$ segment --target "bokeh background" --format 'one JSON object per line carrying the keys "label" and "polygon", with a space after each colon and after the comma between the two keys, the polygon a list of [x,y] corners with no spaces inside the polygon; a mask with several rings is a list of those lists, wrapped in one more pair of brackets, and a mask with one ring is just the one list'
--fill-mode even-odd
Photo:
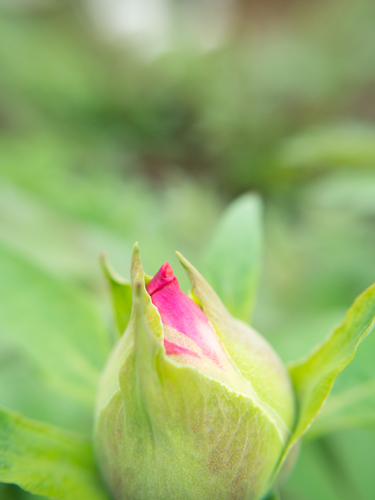
{"label": "bokeh background", "polygon": [[[49,304],[61,292],[95,312],[104,328],[111,329],[109,301],[98,262],[99,251],[105,250],[114,266],[127,277],[132,244],[138,239],[146,271],[152,275],[164,261],[169,259],[184,287],[189,286],[172,253],[178,249],[197,265],[222,211],[233,198],[247,191],[258,191],[264,200],[265,258],[254,323],[287,362],[305,353],[338,323],[355,297],[375,280],[375,1],[369,0],[81,0],[0,0],[0,282],[0,334],[0,404],[23,412],[27,416],[85,432],[92,416],[51,387],[50,381],[28,350],[21,349],[17,339],[28,332],[49,327]],[[375,338],[367,339],[353,364],[338,378],[330,405],[304,444],[297,467],[282,489],[282,500],[373,500],[375,493]],[[1,500],[36,498],[12,486],[0,485]],[[68,316],[75,312],[61,299],[61,310]]]}

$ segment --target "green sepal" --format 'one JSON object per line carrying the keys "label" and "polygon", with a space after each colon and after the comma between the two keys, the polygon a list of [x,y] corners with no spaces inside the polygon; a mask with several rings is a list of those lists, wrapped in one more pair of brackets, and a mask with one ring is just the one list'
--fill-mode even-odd
{"label": "green sepal", "polygon": [[204,262],[204,273],[207,280],[223,302],[230,314],[248,323],[252,312],[260,274],[262,255],[262,242],[263,238],[262,223],[262,203],[259,195],[247,193],[238,198],[228,206],[221,219],[206,252]]}
{"label": "green sepal", "polygon": [[[145,318],[150,328],[160,342],[164,341],[164,334],[160,316],[152,302],[150,297],[145,288],[146,283],[150,281],[150,277],[144,273],[144,272],[140,255],[138,243],[137,242],[134,246],[131,259],[131,280],[133,295],[133,297],[137,291],[138,294],[142,293],[142,304],[144,304],[144,312]],[[137,308],[133,306],[132,313],[132,319],[135,320],[137,313]],[[139,291],[141,288],[142,292]]]}
{"label": "green sepal", "polygon": [[353,359],[359,345],[373,329],[375,325],[375,284],[360,295],[354,302],[341,325],[319,346],[315,349],[304,359],[290,365],[290,373],[294,384],[299,410],[297,423],[287,448],[281,461],[280,467],[290,450],[309,428],[320,411],[328,397],[336,378],[340,373]]}
{"label": "green sepal", "polygon": [[132,289],[130,281],[127,280],[119,275],[111,266],[108,261],[105,253],[101,253],[101,265],[110,289],[113,309],[114,314],[116,335],[118,339],[123,333],[130,319],[132,304]]}
{"label": "green sepal", "polygon": [[185,269],[192,284],[192,293],[197,298],[214,329],[223,347],[241,375],[252,388],[254,401],[264,409],[279,430],[285,445],[289,438],[294,422],[295,407],[293,390],[290,379],[282,362],[264,338],[247,324],[231,316],[215,292],[199,272],[180,253],[176,252],[178,258]]}
{"label": "green sepal", "polygon": [[0,482],[16,484],[30,493],[41,495],[54,500],[80,500],[84,499],[97,500],[111,500],[100,481],[93,457],[90,443],[76,435],[43,423],[24,418],[20,414],[0,408]]}
{"label": "green sepal", "polygon": [[[120,388],[118,374],[125,360],[134,351],[134,331],[135,313],[136,309],[133,301],[130,318],[125,331],[119,340],[115,348],[112,352],[108,360],[103,374],[101,379],[102,381],[99,387],[96,408],[98,412]],[[134,246],[131,258],[131,280],[132,294],[134,295],[136,283],[141,283],[143,287],[144,300],[146,301],[145,312],[148,321],[159,340],[163,340],[163,329],[159,315],[152,303],[150,298],[145,289],[145,284],[148,277],[144,273],[140,256],[138,242]]]}

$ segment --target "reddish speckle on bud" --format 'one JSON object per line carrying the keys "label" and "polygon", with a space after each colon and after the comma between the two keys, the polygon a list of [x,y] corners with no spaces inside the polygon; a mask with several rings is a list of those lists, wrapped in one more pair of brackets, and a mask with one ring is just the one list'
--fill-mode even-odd
{"label": "reddish speckle on bud", "polygon": [[189,297],[181,291],[177,278],[173,274],[173,270],[167,261],[161,267],[157,273],[147,285],[146,289],[159,313],[164,327],[165,338],[164,343],[166,354],[174,357],[181,362],[192,362],[191,358],[208,358],[218,366],[223,367],[220,359],[222,355],[222,348],[211,325],[202,309]]}
{"label": "reddish speckle on bud", "polygon": [[171,356],[173,355],[177,355],[186,354],[195,357],[199,357],[199,355],[193,351],[180,346],[176,344],[165,339],[164,340],[164,345],[166,353],[166,354]]}

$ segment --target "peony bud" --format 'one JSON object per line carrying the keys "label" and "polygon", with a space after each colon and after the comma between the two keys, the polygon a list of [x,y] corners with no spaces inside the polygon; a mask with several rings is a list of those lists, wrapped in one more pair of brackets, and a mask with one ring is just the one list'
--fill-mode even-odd
{"label": "peony bud", "polygon": [[248,325],[230,316],[218,297],[203,278],[183,257],[179,257],[192,282],[194,300],[182,292],[169,264],[165,263],[151,281],[144,275],[137,246],[132,257],[133,305],[131,319],[125,332],[113,351],[102,377],[98,397],[95,424],[95,438],[96,452],[103,476],[116,500],[256,500],[264,497],[272,485],[273,474],[286,447],[295,419],[294,394],[287,371],[268,343]]}

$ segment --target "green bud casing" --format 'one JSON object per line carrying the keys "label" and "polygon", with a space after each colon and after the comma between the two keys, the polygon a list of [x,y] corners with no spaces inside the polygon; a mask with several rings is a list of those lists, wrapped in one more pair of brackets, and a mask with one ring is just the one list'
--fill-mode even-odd
{"label": "green bud casing", "polygon": [[98,463],[115,500],[257,500],[262,498],[271,487],[271,479],[289,439],[295,417],[294,395],[289,376],[284,366],[267,342],[248,325],[230,316],[218,297],[203,278],[183,257],[179,257],[193,285],[193,294],[201,306],[221,344],[226,361],[222,371],[178,362],[166,353],[164,345],[164,327],[159,313],[146,290],[147,278],[143,271],[137,245],[132,256],[131,272],[133,295],[133,306],[130,321],[125,332],[116,345],[102,376],[96,407],[94,439]]}

